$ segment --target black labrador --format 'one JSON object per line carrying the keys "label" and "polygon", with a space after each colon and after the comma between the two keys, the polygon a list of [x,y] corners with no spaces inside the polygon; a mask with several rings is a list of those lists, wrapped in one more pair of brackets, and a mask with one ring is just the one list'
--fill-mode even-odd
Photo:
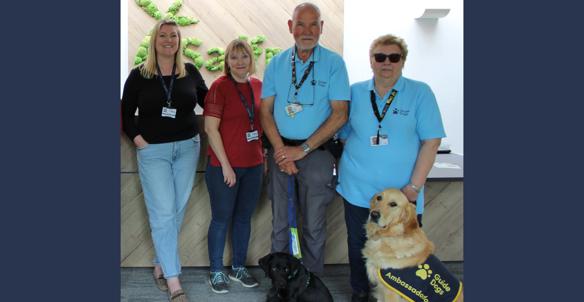
{"label": "black labrador", "polygon": [[287,253],[270,253],[259,260],[259,265],[272,281],[272,287],[269,292],[267,298],[267,302],[291,302],[295,301],[300,302],[333,302],[332,296],[323,282],[315,275],[307,270],[297,258]]}

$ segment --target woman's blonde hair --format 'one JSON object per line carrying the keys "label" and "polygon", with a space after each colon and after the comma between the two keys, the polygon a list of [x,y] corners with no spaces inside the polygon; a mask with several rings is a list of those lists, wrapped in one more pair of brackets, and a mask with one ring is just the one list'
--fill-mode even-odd
{"label": "woman's blonde hair", "polygon": [[149,79],[157,75],[157,67],[156,44],[156,40],[161,28],[166,25],[171,26],[175,26],[178,34],[178,48],[175,57],[176,70],[178,74],[178,78],[186,77],[186,72],[183,61],[181,52],[182,48],[182,42],[180,30],[178,29],[178,25],[175,21],[167,19],[163,19],[157,23],[151,31],[150,40],[148,51],[148,56],[144,63],[139,67],[142,76]]}
{"label": "woman's blonde hair", "polygon": [[371,57],[373,54],[373,49],[378,46],[381,45],[394,45],[398,46],[401,50],[402,54],[402,58],[405,63],[405,59],[406,60],[408,52],[407,45],[403,39],[399,37],[389,34],[378,37],[371,44],[369,52]]}
{"label": "woman's blonde hair", "polygon": [[228,59],[230,54],[235,51],[241,51],[247,54],[250,58],[249,75],[253,74],[255,71],[255,58],[252,50],[250,45],[244,40],[239,39],[235,39],[229,43],[226,49],[224,63],[224,74],[229,76],[231,71],[228,63]]}

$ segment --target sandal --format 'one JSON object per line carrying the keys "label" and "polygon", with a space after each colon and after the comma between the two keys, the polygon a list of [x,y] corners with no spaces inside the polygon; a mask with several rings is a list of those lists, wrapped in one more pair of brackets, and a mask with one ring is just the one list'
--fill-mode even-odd
{"label": "sandal", "polygon": [[182,289],[180,289],[176,291],[169,295],[169,301],[172,302],[188,302],[187,296],[186,295]]}
{"label": "sandal", "polygon": [[155,283],[159,290],[160,290],[164,292],[168,291],[168,286],[165,278],[161,275],[157,276],[153,275]]}

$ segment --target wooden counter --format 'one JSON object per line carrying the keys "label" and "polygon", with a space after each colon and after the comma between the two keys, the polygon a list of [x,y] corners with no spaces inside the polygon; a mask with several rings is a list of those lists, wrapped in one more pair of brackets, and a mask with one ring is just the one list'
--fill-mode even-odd
{"label": "wooden counter", "polygon": [[[137,170],[135,149],[125,135],[121,135],[121,267],[139,267],[150,266],[153,255],[153,249],[144,201]],[[447,179],[449,180],[430,179],[426,185],[426,206],[423,222],[425,231],[436,246],[436,254],[444,261],[463,261],[463,183],[461,179]],[[201,155],[195,185],[187,208],[180,238],[180,253],[183,266],[208,266],[207,233],[211,215],[208,194],[204,178],[204,168],[206,164],[206,137],[202,134]],[[327,243],[325,253],[325,264],[348,263],[344,213],[342,200],[338,195],[327,209]],[[247,265],[257,265],[258,259],[269,252],[271,243],[271,205],[264,191],[252,218],[252,230],[247,261]],[[225,265],[231,265],[231,244],[227,241],[223,260]]]}

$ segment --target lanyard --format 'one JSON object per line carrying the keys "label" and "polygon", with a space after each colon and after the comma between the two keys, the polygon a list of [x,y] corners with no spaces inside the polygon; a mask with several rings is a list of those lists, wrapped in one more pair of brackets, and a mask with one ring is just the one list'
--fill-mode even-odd
{"label": "lanyard", "polygon": [[162,76],[162,73],[158,64],[157,65],[158,77],[160,80],[163,88],[165,92],[166,102],[167,106],[171,108],[171,95],[174,83],[175,78],[176,78],[175,74],[176,68],[176,61],[173,66],[171,78],[170,83],[168,89],[165,82]]}
{"label": "lanyard", "polygon": [[[295,60],[295,50],[293,50],[292,53],[291,57],[292,77],[291,83],[294,85],[295,89],[294,95],[296,100],[297,95],[299,90],[307,78],[309,73],[311,72],[314,66],[315,61],[311,61],[308,68],[305,71],[301,80],[299,84],[296,84],[297,79],[296,75]],[[314,84],[314,79],[313,81],[313,86]]]}
{"label": "lanyard", "polygon": [[380,116],[379,111],[379,110],[376,103],[376,98],[374,90],[370,90],[370,95],[371,103],[373,110],[374,114],[378,121],[377,140],[377,142],[379,142],[381,123],[385,116],[387,112],[397,93],[396,89],[392,89],[391,93],[387,100],[386,99],[385,105]]}
{"label": "lanyard", "polygon": [[248,78],[247,83],[250,90],[251,98],[251,103],[250,101],[251,108],[247,103],[245,97],[239,88],[236,81],[235,80],[230,73],[229,77],[233,83],[239,95],[241,101],[243,105],[244,106],[249,118],[251,131],[255,130],[254,129],[254,102],[255,98],[254,96],[253,89],[249,80]]}

